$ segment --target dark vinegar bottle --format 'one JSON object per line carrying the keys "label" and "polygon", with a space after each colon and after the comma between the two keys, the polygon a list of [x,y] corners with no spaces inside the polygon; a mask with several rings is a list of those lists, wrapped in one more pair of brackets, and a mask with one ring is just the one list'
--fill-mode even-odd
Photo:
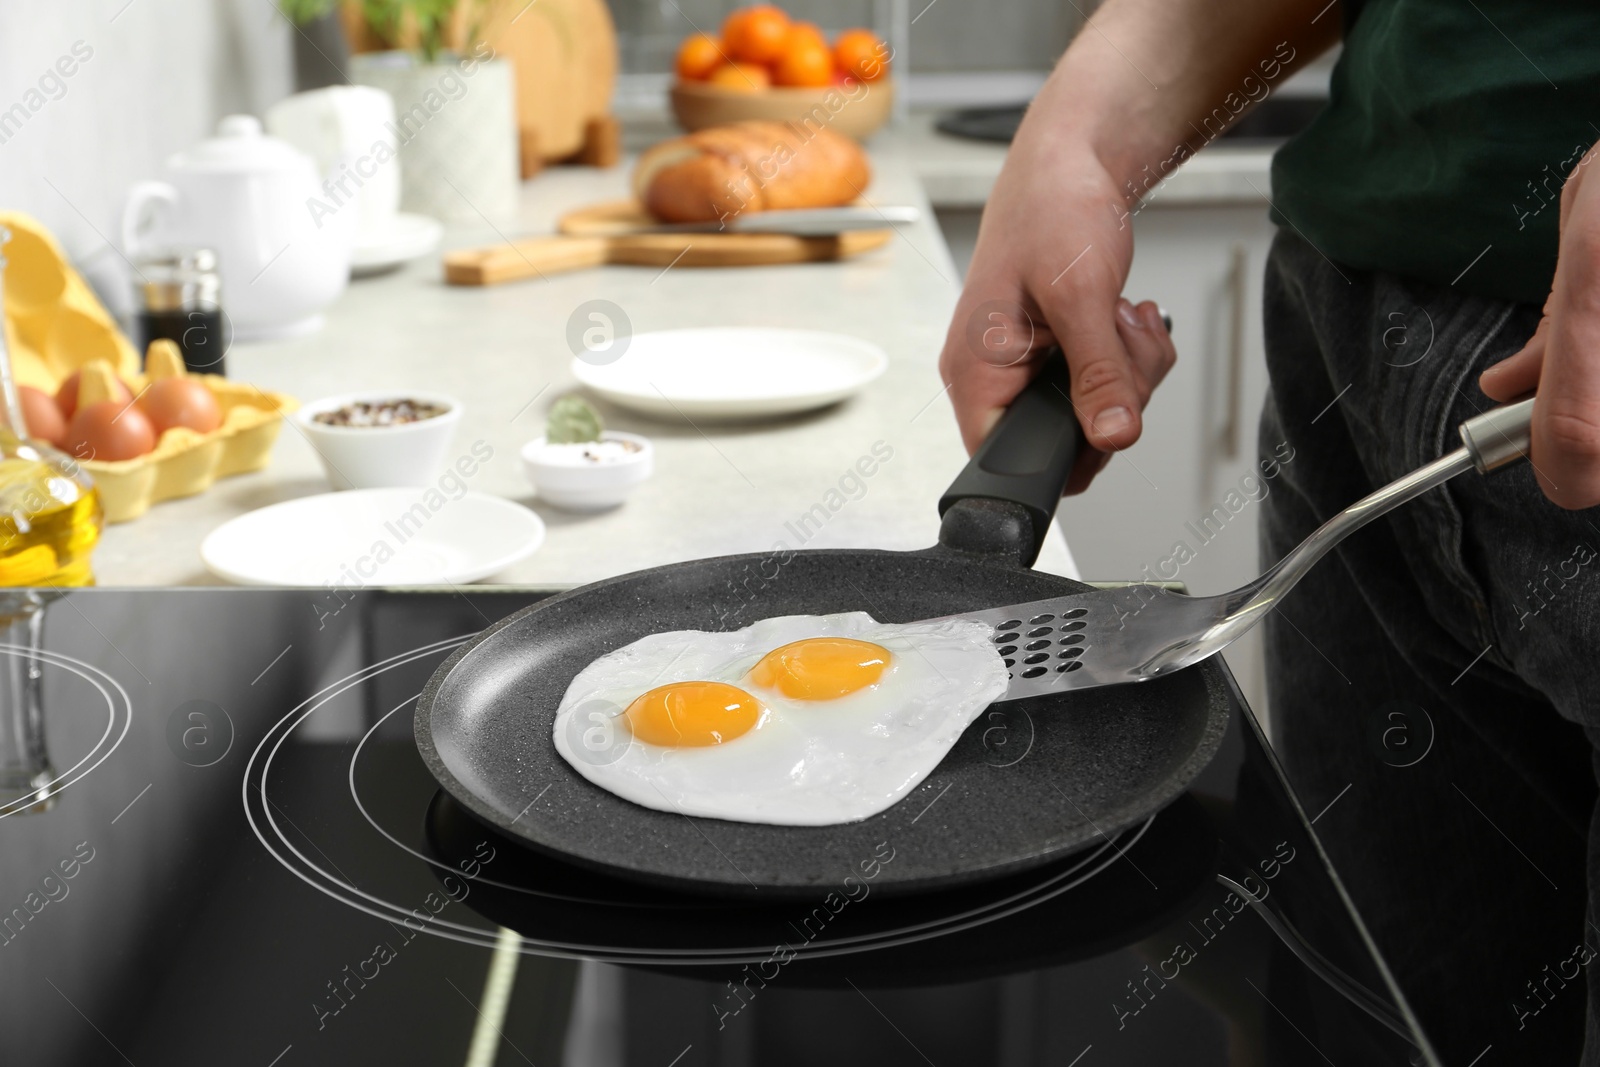
{"label": "dark vinegar bottle", "polygon": [[143,259],[137,264],[141,301],[138,318],[139,350],[145,353],[153,340],[166,339],[176,343],[189,372],[226,375],[225,356],[231,340],[231,327],[221,305],[220,284],[215,255],[208,249],[173,250]]}

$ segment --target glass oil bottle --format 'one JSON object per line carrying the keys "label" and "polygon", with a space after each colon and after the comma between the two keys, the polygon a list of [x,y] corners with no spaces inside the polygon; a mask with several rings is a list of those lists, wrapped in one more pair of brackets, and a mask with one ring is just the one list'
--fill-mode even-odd
{"label": "glass oil bottle", "polygon": [[[77,461],[41,441],[29,440],[3,331],[0,330],[0,441],[0,587],[70,587],[94,584],[89,558],[100,537],[103,521],[101,503],[91,478]],[[3,279],[5,263],[3,252],[10,233],[0,227],[0,324],[4,321]]]}

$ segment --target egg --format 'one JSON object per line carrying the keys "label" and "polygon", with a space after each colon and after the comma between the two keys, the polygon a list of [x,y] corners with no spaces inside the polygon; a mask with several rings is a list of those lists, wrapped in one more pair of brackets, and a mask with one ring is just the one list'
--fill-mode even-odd
{"label": "egg", "polygon": [[171,428],[181,426],[203,434],[217,429],[221,421],[220,409],[212,392],[199,380],[185,376],[174,376],[156,380],[149,385],[138,398],[137,404],[153,425],[158,436]]}
{"label": "egg", "polygon": [[40,390],[27,386],[18,386],[20,408],[27,432],[26,436],[35,440],[40,440],[58,448],[62,447],[66,433],[66,420],[53,398]]}
{"label": "egg", "polygon": [[[76,413],[78,396],[82,375],[82,370],[73,373],[62,383],[55,396],[55,400],[64,418],[70,422]],[[120,380],[112,377],[114,395],[111,399],[127,404],[133,398],[130,390]]]}
{"label": "egg", "polygon": [[67,450],[75,457],[86,460],[117,461],[132,459],[150,452],[155,447],[157,435],[148,418],[134,405],[125,401],[106,400],[90,404],[77,411],[69,423],[66,436]]}
{"label": "egg", "polygon": [[573,679],[558,707],[552,733],[557,752],[587,780],[629,801],[658,810],[741,822],[814,826],[860,821],[891,807],[927,777],[973,721],[1008,688],[1008,673],[985,624],[961,620],[904,624],[880,623],[864,612],[832,615],[777,617],[731,632],[677,631],[649,635],[598,658]]}

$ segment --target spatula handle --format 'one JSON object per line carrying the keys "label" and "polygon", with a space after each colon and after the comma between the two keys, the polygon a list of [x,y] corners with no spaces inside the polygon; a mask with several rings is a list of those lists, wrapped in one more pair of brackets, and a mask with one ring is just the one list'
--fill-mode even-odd
{"label": "spatula handle", "polygon": [[1512,463],[1526,455],[1530,447],[1534,396],[1491,409],[1465,421],[1459,427],[1460,436],[1478,471],[1487,473]]}
{"label": "spatula handle", "polygon": [[1024,565],[1031,565],[1037,557],[1076,459],[1087,445],[1070,397],[1071,383],[1067,362],[1058,346],[1044,352],[1040,372],[1016,398],[940,500],[940,515],[945,516],[961,501],[977,499],[1005,502],[1019,506],[1026,513],[1027,525],[1016,530],[1002,526],[990,531],[971,531],[968,523],[947,517],[939,539],[949,547],[970,548],[973,532],[985,539],[992,535],[1021,541],[1008,546],[983,545],[988,551],[996,547],[1014,548]]}

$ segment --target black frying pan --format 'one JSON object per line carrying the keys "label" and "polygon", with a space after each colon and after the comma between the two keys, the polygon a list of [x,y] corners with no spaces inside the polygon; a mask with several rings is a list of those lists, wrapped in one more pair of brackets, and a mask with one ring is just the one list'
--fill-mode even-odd
{"label": "black frying pan", "polygon": [[1224,734],[1229,703],[1221,666],[1211,661],[1156,681],[1040,697],[997,705],[973,724],[927,779],[892,808],[862,822],[822,827],[786,827],[687,817],[636,806],[586,781],[557,754],[550,736],[556,709],[571,679],[596,657],[653,632],[676,630],[733,630],[770,616],[866,610],[880,621],[905,622],[1083,591],[1076,581],[1031,571],[1082,440],[1070,402],[1064,361],[1055,353],[939,502],[943,518],[938,545],[923,551],[823,550],[795,552],[787,559],[753,553],[676,564],[604,580],[539,602],[498,622],[451,655],[429,680],[416,706],[415,735],[423,760],[446,790],[478,817],[539,849],[618,875],[693,891],[815,897],[871,870],[874,892],[924,890],[1011,873],[1069,853],[1148,817],[1176,797],[1212,758]]}

